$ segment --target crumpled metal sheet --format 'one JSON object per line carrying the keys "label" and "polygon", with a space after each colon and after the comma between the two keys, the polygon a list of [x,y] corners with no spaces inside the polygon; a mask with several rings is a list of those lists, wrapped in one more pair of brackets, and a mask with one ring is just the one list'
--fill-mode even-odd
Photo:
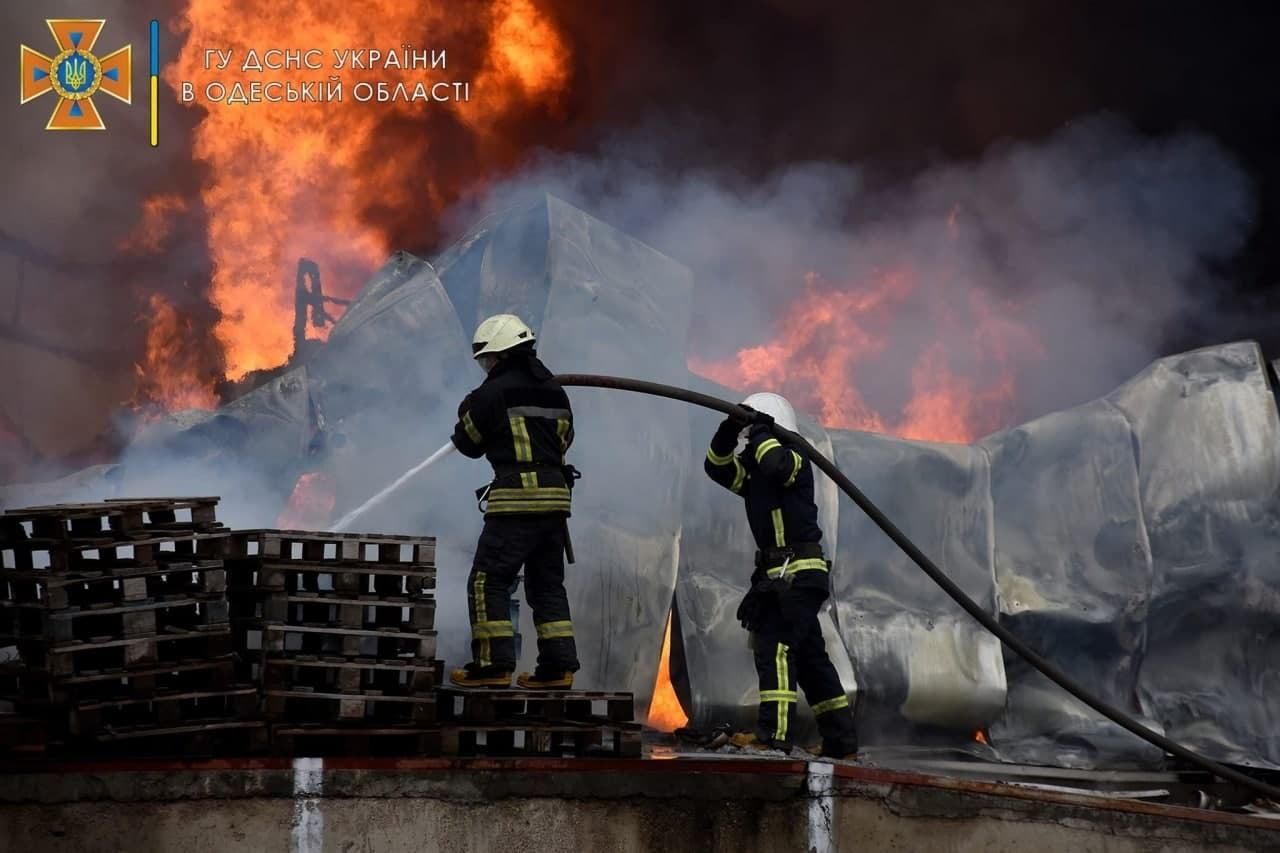
{"label": "crumpled metal sheet", "polygon": [[291,489],[319,428],[315,415],[309,372],[304,366],[286,372],[244,396],[216,410],[182,412],[158,422],[143,432],[125,451],[113,476],[119,495],[190,494],[194,492],[220,495],[219,519],[230,526],[260,526],[271,521]]}
{"label": "crumpled metal sheet", "polygon": [[[401,251],[390,257],[335,326],[326,345],[309,363],[315,395],[331,444],[342,444],[327,454],[322,467],[337,487],[335,518],[353,508],[450,439],[459,401],[484,375],[470,358],[469,333],[465,333],[431,264]],[[361,520],[387,530],[393,523],[417,529],[423,521],[406,499],[400,499]]]}
{"label": "crumpled metal sheet", "polygon": [[[1106,401],[1096,401],[990,436],[980,444],[990,455],[996,570],[1002,624],[1108,703],[1140,717],[1136,700],[1137,670],[1143,647],[1152,575],[1130,424],[1121,412]],[[1081,768],[1127,764],[1156,766],[1163,760],[1163,752],[1107,720],[1006,650],[1004,656],[1009,692],[1004,715],[990,728],[991,738],[1007,760]],[[1155,721],[1141,720],[1159,732]]]}
{"label": "crumpled metal sheet", "polygon": [[[857,673],[861,694],[858,706],[859,736],[866,742],[898,742],[910,732],[934,728],[969,731],[984,727],[999,715],[1005,703],[1006,680],[999,642],[962,611],[911,562],[871,520],[847,500],[840,508],[839,544],[832,581],[838,626]],[[968,446],[906,441],[876,434],[833,430],[831,434],[836,463],[882,511],[970,596],[994,613],[995,605],[989,466],[985,452]]]}
{"label": "crumpled metal sheet", "polygon": [[[582,636],[583,686],[634,691],[639,707],[647,707],[657,675],[664,630],[674,594],[682,521],[683,495],[692,456],[685,405],[600,390],[570,390],[580,428],[569,456],[585,474],[575,492],[572,531],[581,562],[572,568],[568,585],[575,624]],[[546,277],[548,285],[540,351],[556,371],[629,374],[641,369],[656,381],[682,386],[686,381],[685,353],[692,302],[692,274],[686,267],[550,195],[546,199],[549,238]]]}
{"label": "crumpled metal sheet", "polygon": [[318,401],[327,420],[334,424],[354,414],[374,411],[383,418],[400,424],[441,411],[449,419],[454,418],[459,397],[480,374],[470,358],[470,330],[464,330],[432,265],[402,251],[396,254],[378,271],[331,332],[326,346],[310,361],[309,368],[317,386]]}
{"label": "crumpled metal sheet", "polygon": [[[741,499],[710,480],[702,471],[702,458],[722,417],[717,413],[700,408],[690,412],[693,448],[691,475],[685,484],[684,519],[677,590],[679,625],[691,699],[690,718],[697,725],[728,722],[745,729],[753,727],[759,700],[758,683],[747,635],[735,616],[739,604],[749,587],[755,548]],[[829,605],[819,614],[828,651],[850,699],[856,701],[857,683],[849,657],[836,629]],[[820,520],[829,556],[834,553],[838,511],[838,488],[824,474],[815,471]],[[830,453],[830,439],[825,430],[813,421],[801,418],[798,431],[821,452]],[[698,376],[690,376],[688,388],[729,400],[740,396]],[[798,705],[796,734],[801,738],[811,738],[817,730],[807,704]]]}
{"label": "crumpled metal sheet", "polygon": [[176,413],[145,429],[132,444],[125,457],[161,451],[188,458],[203,458],[226,453],[277,460],[291,459],[303,454],[314,436],[315,425],[312,413],[309,377],[305,366],[284,373],[247,394],[213,411],[191,410]]}
{"label": "crumpled metal sheet", "polygon": [[1146,626],[1146,649],[1138,674],[1138,695],[1144,709],[1163,724],[1171,738],[1218,761],[1280,767],[1280,504],[1280,419],[1258,345],[1244,341],[1161,359],[1107,398],[1128,417],[1136,438],[1139,482],[1153,569],[1153,585]]}

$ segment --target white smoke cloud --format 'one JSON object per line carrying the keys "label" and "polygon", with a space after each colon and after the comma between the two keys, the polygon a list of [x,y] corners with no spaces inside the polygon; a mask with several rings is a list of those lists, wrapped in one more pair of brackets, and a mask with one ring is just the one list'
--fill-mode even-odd
{"label": "white smoke cloud", "polygon": [[[1169,331],[1202,316],[1224,287],[1213,271],[1214,263],[1231,257],[1247,239],[1253,207],[1252,187],[1246,175],[1212,139],[1189,133],[1159,138],[1142,137],[1120,120],[1101,115],[1071,123],[1044,140],[996,145],[977,162],[936,165],[905,181],[884,182],[874,171],[823,163],[793,164],[757,181],[726,173],[676,173],[650,156],[642,134],[622,136],[596,156],[544,154],[529,169],[490,190],[482,201],[454,212],[456,223],[473,222],[477,211],[548,190],[692,267],[698,284],[691,353],[717,360],[769,339],[810,272],[833,292],[864,292],[883,271],[907,268],[915,285],[910,296],[863,328],[886,339],[884,348],[867,361],[848,366],[847,380],[891,422],[910,398],[911,370],[927,345],[941,343],[951,371],[980,387],[997,379],[999,345],[975,330],[968,302],[976,294],[994,315],[993,325],[1027,330],[1010,356],[1016,376],[1015,404],[999,419],[1013,423],[1105,393],[1162,353]],[[816,340],[817,350],[837,341]]]}

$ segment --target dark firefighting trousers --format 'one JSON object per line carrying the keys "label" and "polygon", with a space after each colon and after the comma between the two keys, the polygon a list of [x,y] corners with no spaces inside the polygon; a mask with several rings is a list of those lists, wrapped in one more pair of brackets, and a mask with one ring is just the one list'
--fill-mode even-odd
{"label": "dark firefighting trousers", "polygon": [[854,720],[844,688],[826,650],[817,613],[829,594],[824,587],[776,584],[777,590],[764,596],[753,635],[754,658],[759,680],[760,700],[756,737],[784,749],[791,747],[798,684],[815,715],[823,742],[824,754],[847,755],[858,751]]}
{"label": "dark firefighting trousers", "polygon": [[565,518],[561,515],[513,515],[487,517],[478,541],[473,567],[468,579],[468,600],[472,634],[473,661],[480,666],[514,670],[516,665],[514,627],[511,621],[511,593],[523,565],[526,596],[537,631],[538,673],[576,672],[579,668],[564,579]]}

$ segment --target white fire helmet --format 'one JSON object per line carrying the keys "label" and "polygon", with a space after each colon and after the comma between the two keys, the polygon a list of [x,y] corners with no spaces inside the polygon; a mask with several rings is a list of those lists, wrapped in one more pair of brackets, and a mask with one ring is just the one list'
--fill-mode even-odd
{"label": "white fire helmet", "polygon": [[783,397],[776,393],[754,393],[743,401],[742,405],[748,406],[760,412],[770,415],[779,426],[793,432],[797,431],[797,420],[795,411],[789,402]]}
{"label": "white fire helmet", "polygon": [[478,359],[482,356],[500,353],[521,345],[536,342],[535,334],[517,315],[507,314],[497,314],[486,319],[478,326],[473,339],[473,357]]}

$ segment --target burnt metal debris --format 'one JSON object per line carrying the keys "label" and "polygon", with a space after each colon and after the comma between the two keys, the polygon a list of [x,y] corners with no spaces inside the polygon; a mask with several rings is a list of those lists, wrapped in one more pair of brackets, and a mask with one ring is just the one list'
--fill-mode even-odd
{"label": "burnt metal debris", "polygon": [[295,317],[293,329],[294,359],[301,357],[307,344],[306,330],[308,315],[312,326],[321,329],[336,322],[326,309],[326,304],[349,306],[351,301],[335,297],[324,295],[322,287],[319,266],[315,261],[305,257],[299,259],[295,284]]}
{"label": "burnt metal debris", "polygon": [[[824,451],[989,613],[1107,701],[1209,758],[1245,765],[1280,768],[1280,569],[1276,496],[1280,483],[1280,423],[1267,364],[1255,343],[1239,342],[1162,359],[1111,395],[965,445],[941,445],[802,424],[804,435]],[[380,269],[334,327],[329,341],[301,365],[299,400],[281,408],[283,389],[252,395],[214,414],[175,417],[156,430],[196,455],[270,469],[284,500],[295,470],[318,465],[350,489],[337,497],[337,515],[354,507],[434,449],[452,425],[458,400],[481,376],[468,357],[467,334],[484,315],[514,310],[540,333],[542,353],[554,370],[628,374],[723,395],[684,367],[693,279],[687,268],[549,195],[486,219],[431,263],[400,252]],[[574,395],[582,425],[573,460],[584,472],[572,521],[579,560],[567,583],[584,652],[583,687],[627,690],[646,703],[656,674],[666,611],[678,601],[677,638],[687,682],[677,686],[695,723],[750,719],[756,700],[749,650],[733,615],[750,569],[751,544],[738,506],[714,493],[698,468],[716,417],[662,401],[623,400]],[[1162,757],[1001,652],[997,643],[922,578],[886,538],[819,477],[825,535],[835,571],[829,635],[869,744],[940,742],[971,746],[976,732],[989,731],[995,754],[1014,761],[1082,768],[1156,765]],[[372,531],[444,530],[439,551],[465,560],[481,524],[465,495],[482,475],[454,459],[439,466],[438,483],[411,490],[361,525]],[[112,474],[111,488],[128,495],[151,452],[145,436]],[[345,435],[342,450],[308,457],[318,435]],[[439,595],[458,601],[462,582],[441,572]],[[240,424],[222,431],[208,428],[220,416]],[[441,638],[441,657],[463,654]]]}

